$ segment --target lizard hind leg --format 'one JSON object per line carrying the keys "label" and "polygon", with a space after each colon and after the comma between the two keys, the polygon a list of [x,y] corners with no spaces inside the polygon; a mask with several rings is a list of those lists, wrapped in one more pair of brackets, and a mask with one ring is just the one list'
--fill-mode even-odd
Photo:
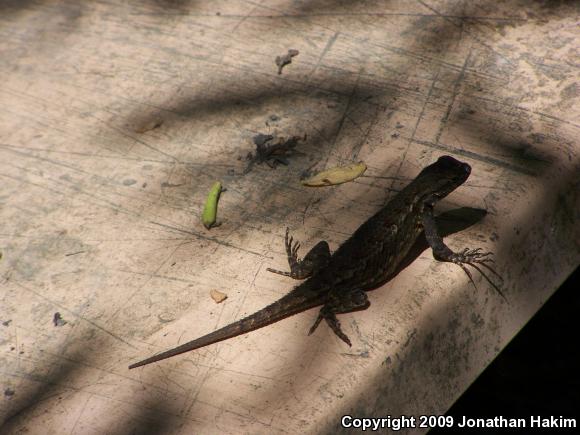
{"label": "lizard hind leg", "polygon": [[315,322],[309,331],[309,336],[316,330],[322,319],[324,319],[336,335],[349,346],[353,346],[347,335],[342,331],[339,320],[337,319],[336,314],[341,314],[366,309],[371,305],[365,292],[361,290],[355,290],[357,291],[352,291],[347,294],[340,294],[340,296],[329,302],[321,309]]}
{"label": "lizard hind leg", "polygon": [[294,240],[292,236],[289,236],[289,230],[287,227],[285,237],[285,244],[290,272],[285,272],[270,268],[266,268],[270,272],[275,273],[301,280],[310,277],[317,271],[326,266],[331,255],[327,241],[321,241],[310,250],[301,261],[298,257],[298,250],[300,247],[300,243]]}

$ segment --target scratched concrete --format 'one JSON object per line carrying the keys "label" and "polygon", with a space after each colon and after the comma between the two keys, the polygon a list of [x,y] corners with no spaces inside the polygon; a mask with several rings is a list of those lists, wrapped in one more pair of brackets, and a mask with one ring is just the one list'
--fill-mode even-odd
{"label": "scratched concrete", "polygon": [[[0,369],[2,433],[58,434],[321,433],[339,430],[339,417],[347,413],[359,416],[442,414],[579,263],[580,39],[578,2],[513,0],[321,1],[129,1],[0,1],[0,251]],[[201,335],[265,306],[293,287],[290,279],[267,273],[265,267],[286,268],[282,242],[286,224],[306,247],[323,238],[335,247],[421,169],[445,152],[472,164],[472,178],[441,204],[440,210],[468,207],[487,210],[488,215],[446,239],[453,248],[480,247],[494,251],[509,302],[505,304],[479,276],[475,291],[459,267],[435,262],[426,250],[390,282],[370,295],[370,309],[340,317],[354,345],[349,350],[323,325],[311,338],[305,334],[317,313],[313,310],[242,337],[131,372],[127,364]],[[243,176],[252,136],[259,132],[308,135],[288,167],[257,166]],[[297,182],[302,171],[361,160],[368,162],[367,177],[334,188],[306,189]],[[206,192],[218,178],[228,188],[219,205],[223,226],[207,232],[198,220]],[[296,48],[301,52],[278,76],[274,58]],[[208,295],[212,288],[228,293],[227,301],[217,306]],[[55,327],[51,319],[59,311],[67,324]]]}

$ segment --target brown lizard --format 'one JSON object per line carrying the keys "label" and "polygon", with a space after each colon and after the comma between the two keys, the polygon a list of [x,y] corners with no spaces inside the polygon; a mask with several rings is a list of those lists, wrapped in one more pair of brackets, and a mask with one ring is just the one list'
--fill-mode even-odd
{"label": "brown lizard", "polygon": [[341,329],[336,315],[366,309],[370,305],[366,292],[382,285],[393,276],[399,265],[423,230],[436,260],[455,263],[462,268],[475,287],[468,265],[478,270],[489,283],[505,298],[501,291],[483,272],[480,265],[500,277],[487,263],[492,262],[491,252],[483,253],[480,248],[455,252],[446,246],[436,229],[433,210],[435,203],[463,184],[470,175],[472,167],[449,156],[442,156],[434,163],[423,169],[418,176],[373,216],[364,223],[331,255],[327,242],[321,240],[302,260],[298,259],[299,243],[293,241],[286,229],[285,245],[290,269],[287,273],[268,268],[272,272],[298,279],[309,278],[277,301],[253,314],[199,338],[131,365],[130,369],[165,359],[258,329],[308,309],[322,305],[319,315],[310,330],[309,335],[313,333],[321,321],[325,320],[338,337],[350,346],[351,342]]}

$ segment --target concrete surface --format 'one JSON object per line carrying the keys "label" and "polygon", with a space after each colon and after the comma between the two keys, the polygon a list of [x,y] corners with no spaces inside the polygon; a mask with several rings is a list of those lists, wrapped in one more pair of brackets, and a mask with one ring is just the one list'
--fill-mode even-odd
{"label": "concrete surface", "polygon": [[[580,261],[578,180],[580,168],[579,2],[574,1],[488,0],[348,1],[67,1],[0,1],[0,280],[0,414],[4,433],[57,434],[322,433],[339,430],[341,415],[369,416],[442,414],[545,301]],[[440,205],[439,211],[466,208],[487,210],[487,215],[446,237],[452,248],[479,247],[494,251],[509,303],[505,303],[478,275],[476,291],[458,266],[437,263],[426,249],[393,280],[370,294],[370,309],[340,317],[354,347],[348,349],[323,324],[312,337],[306,334],[317,313],[314,309],[250,334],[137,370],[126,370],[130,363],[206,333],[265,306],[294,286],[290,279],[268,273],[265,267],[286,268],[282,237],[287,224],[305,249],[324,237],[333,249],[424,166],[446,153],[472,164],[472,178]],[[254,149],[251,139],[258,132],[308,136],[287,167],[256,166],[244,176],[245,155]],[[370,164],[366,176],[352,183],[324,189],[307,189],[298,183],[301,172],[360,160]],[[219,205],[223,226],[206,232],[198,218],[209,186],[219,178],[227,188]],[[278,76],[274,58],[292,48],[301,52]],[[219,306],[208,295],[213,288],[229,295]],[[52,323],[57,311],[67,323],[59,327]]]}

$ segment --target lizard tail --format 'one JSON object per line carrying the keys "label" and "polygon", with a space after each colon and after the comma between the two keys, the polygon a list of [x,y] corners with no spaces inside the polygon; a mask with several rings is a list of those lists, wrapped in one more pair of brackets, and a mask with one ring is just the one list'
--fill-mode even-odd
{"label": "lizard tail", "polygon": [[169,350],[140,361],[129,366],[129,370],[135,368],[156,362],[187,352],[197,349],[262,328],[292,315],[323,304],[325,300],[318,298],[309,301],[307,296],[298,287],[277,301],[257,312],[236,322],[232,323],[206,335]]}

